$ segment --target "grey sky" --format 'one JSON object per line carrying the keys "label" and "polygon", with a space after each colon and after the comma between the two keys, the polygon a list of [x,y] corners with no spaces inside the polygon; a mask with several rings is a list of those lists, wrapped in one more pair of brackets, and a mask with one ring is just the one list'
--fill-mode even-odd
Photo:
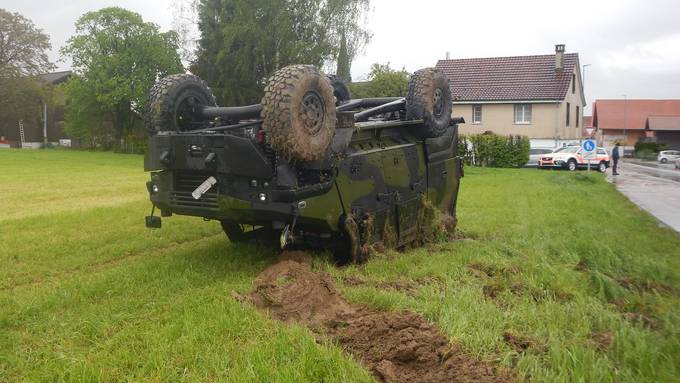
{"label": "grey sky", "polygon": [[[352,72],[355,79],[364,78],[373,62],[390,62],[393,68],[405,67],[409,71],[433,65],[449,51],[452,58],[503,56],[553,53],[555,43],[565,43],[568,52],[579,52],[581,64],[590,64],[585,73],[586,95],[589,103],[598,98],[621,98],[624,93],[630,98],[680,98],[680,25],[677,21],[680,14],[680,0],[573,0],[569,2],[541,0],[402,1],[372,0],[368,27],[374,33],[372,42],[354,62]],[[145,20],[157,23],[166,31],[172,24],[171,0],[78,0],[58,2],[47,0],[0,0],[0,7],[23,14],[51,36],[53,47],[52,59],[56,60],[59,56],[57,51],[74,32],[73,24],[82,13],[108,6],[120,6],[140,13]],[[58,63],[60,68],[68,68],[68,63]]]}

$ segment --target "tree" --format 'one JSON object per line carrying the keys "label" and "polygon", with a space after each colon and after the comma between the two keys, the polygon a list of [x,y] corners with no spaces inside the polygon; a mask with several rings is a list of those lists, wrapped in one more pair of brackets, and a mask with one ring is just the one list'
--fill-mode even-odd
{"label": "tree", "polygon": [[362,4],[368,4],[366,0],[202,0],[198,3],[198,21],[200,36],[198,43],[197,58],[191,69],[211,85],[220,103],[230,105],[256,103],[260,101],[264,85],[268,77],[283,66],[302,63],[320,67],[336,59],[341,38],[341,25],[346,29],[347,51],[351,58],[356,32],[354,28],[355,23],[345,22],[352,13],[352,9]]}
{"label": "tree", "polygon": [[333,47],[336,47],[335,54],[337,65],[337,70],[336,74],[344,78],[347,82],[351,82],[351,77],[350,73],[352,61],[363,49],[370,40],[372,36],[370,32],[366,28],[368,13],[370,6],[370,0],[327,0],[322,12],[324,19],[324,24],[328,26],[329,38]]}
{"label": "tree", "polygon": [[178,41],[180,56],[184,65],[188,66],[196,59],[196,44],[198,39],[197,18],[196,10],[198,5],[198,0],[172,0],[171,7],[173,17],[172,28],[178,35]]}
{"label": "tree", "polygon": [[0,8],[0,78],[16,77],[37,75],[52,70],[54,65],[48,61],[47,52],[51,47],[48,36],[35,26],[32,21],[17,13],[12,13]]}
{"label": "tree", "polygon": [[376,63],[371,66],[371,69],[368,75],[369,82],[363,83],[354,83],[350,84],[350,89],[354,98],[391,97],[406,96],[408,89],[408,84],[409,74],[404,68],[398,71],[391,69],[390,64],[382,64]]}
{"label": "tree", "polygon": [[17,129],[19,120],[33,121],[38,122],[43,114],[40,107],[47,97],[44,84],[36,78],[36,75],[50,71],[55,66],[48,61],[47,52],[51,47],[48,37],[28,19],[17,13],[12,13],[0,8],[0,136],[5,135],[8,129]]}
{"label": "tree", "polygon": [[346,38],[343,32],[341,39],[341,42],[337,60],[337,68],[336,75],[340,77],[347,83],[351,83],[351,59],[348,51]]}
{"label": "tree", "polygon": [[67,45],[61,50],[62,55],[72,57],[74,75],[65,88],[67,100],[66,123],[66,131],[76,137],[94,140],[88,134],[97,133],[87,126],[92,123],[99,127],[105,122],[110,122],[111,127],[106,133],[121,142],[139,126],[141,114],[146,105],[149,90],[158,78],[183,71],[177,49],[177,33],[171,32],[161,33],[157,25],[145,22],[139,14],[117,7],[113,7],[83,14],[76,23],[76,34],[68,40]]}

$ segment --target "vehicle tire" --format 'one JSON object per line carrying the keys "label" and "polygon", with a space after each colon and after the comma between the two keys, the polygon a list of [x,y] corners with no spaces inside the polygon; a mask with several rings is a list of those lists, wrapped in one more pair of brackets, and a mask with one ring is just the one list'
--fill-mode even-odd
{"label": "vehicle tire", "polygon": [[602,173],[605,173],[607,166],[606,162],[602,161],[598,164],[598,171]]}
{"label": "vehicle tire", "polygon": [[323,158],[335,132],[336,116],[335,101],[331,84],[327,77],[318,71],[315,67],[307,65],[296,65],[281,68],[269,79],[262,102],[263,107],[262,114],[263,121],[262,127],[272,148],[289,160],[311,161]]}
{"label": "vehicle tire", "polygon": [[144,128],[151,136],[161,131],[186,131],[207,127],[209,123],[198,113],[198,109],[203,106],[216,106],[216,99],[212,92],[205,82],[197,76],[189,74],[174,74],[166,77],[156,82],[150,91],[148,104],[144,119]]}
{"label": "vehicle tire", "polygon": [[424,122],[419,133],[423,137],[428,138],[441,136],[447,129],[450,123],[452,106],[451,102],[452,98],[448,79],[445,74],[434,68],[427,68],[416,71],[410,78],[408,92],[406,99],[406,119],[423,119]]}
{"label": "vehicle tire", "polygon": [[337,106],[351,99],[351,94],[349,89],[345,81],[340,77],[336,75],[327,75],[333,89],[333,93],[335,97],[336,102],[336,106]]}
{"label": "vehicle tire", "polygon": [[567,169],[570,171],[575,171],[577,168],[577,164],[576,160],[572,159],[570,159],[567,164]]}
{"label": "vehicle tire", "polygon": [[663,164],[665,164],[669,161],[665,158],[661,158],[663,159],[660,159],[660,162]]}

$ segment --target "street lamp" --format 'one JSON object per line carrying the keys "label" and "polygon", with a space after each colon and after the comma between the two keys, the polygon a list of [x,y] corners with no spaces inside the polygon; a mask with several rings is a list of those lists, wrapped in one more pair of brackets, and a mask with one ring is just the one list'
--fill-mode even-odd
{"label": "street lamp", "polygon": [[582,88],[585,89],[585,78],[586,68],[592,65],[590,64],[584,64],[582,67]]}

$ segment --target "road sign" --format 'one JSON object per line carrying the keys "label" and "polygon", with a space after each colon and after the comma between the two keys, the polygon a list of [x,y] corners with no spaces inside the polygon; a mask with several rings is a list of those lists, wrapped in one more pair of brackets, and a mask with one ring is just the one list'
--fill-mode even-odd
{"label": "road sign", "polygon": [[590,159],[595,159],[596,157],[596,145],[594,141],[589,139],[583,142],[582,145],[583,150],[582,154],[582,158],[587,160]]}
{"label": "road sign", "polygon": [[593,128],[585,128],[585,131],[588,137],[592,137],[593,133],[595,129]]}

